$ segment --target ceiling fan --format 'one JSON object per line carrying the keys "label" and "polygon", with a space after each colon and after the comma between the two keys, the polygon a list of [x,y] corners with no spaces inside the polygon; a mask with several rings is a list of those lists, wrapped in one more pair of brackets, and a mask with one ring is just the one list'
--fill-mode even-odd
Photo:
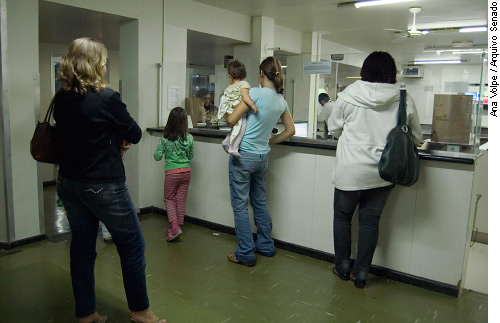
{"label": "ceiling fan", "polygon": [[427,34],[429,32],[425,30],[424,31],[420,30],[417,29],[416,24],[416,15],[421,11],[421,7],[413,7],[409,8],[409,10],[413,15],[413,23],[410,29],[409,30],[391,29],[385,29],[383,30],[390,31],[395,31],[395,33],[400,36],[393,41],[391,42],[396,43],[404,40],[407,38],[416,37]]}

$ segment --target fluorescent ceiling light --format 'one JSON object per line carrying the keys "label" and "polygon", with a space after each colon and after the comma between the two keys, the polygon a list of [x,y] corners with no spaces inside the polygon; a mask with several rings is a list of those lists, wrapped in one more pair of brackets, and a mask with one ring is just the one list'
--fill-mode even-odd
{"label": "fluorescent ceiling light", "polygon": [[478,27],[466,27],[459,29],[459,32],[483,32],[487,31],[487,27],[485,26],[482,26]]}
{"label": "fluorescent ceiling light", "polygon": [[454,41],[456,42],[452,42],[451,47],[458,48],[473,48],[474,46],[474,45],[473,41]]}
{"label": "fluorescent ceiling light", "polygon": [[458,64],[462,63],[462,60],[422,60],[418,61],[414,61],[414,64],[418,65],[427,64]]}
{"label": "fluorescent ceiling light", "polygon": [[417,0],[374,0],[370,1],[359,1],[354,3],[354,6],[357,8],[368,6],[382,5],[386,4],[399,3],[406,2],[415,1]]}
{"label": "fluorescent ceiling light", "polygon": [[360,76],[357,76],[353,77],[346,77],[346,79],[361,79],[361,77]]}
{"label": "fluorescent ceiling light", "polygon": [[468,47],[459,47],[461,48],[453,47],[430,47],[424,48],[423,52],[428,52],[426,53],[433,52],[451,52],[468,51],[472,51],[481,52],[485,50],[485,46],[479,46],[477,47],[472,46]]}
{"label": "fluorescent ceiling light", "polygon": [[452,52],[453,55],[468,54],[482,54],[483,52],[482,50],[478,51],[479,50],[467,50],[463,51],[456,51]]}

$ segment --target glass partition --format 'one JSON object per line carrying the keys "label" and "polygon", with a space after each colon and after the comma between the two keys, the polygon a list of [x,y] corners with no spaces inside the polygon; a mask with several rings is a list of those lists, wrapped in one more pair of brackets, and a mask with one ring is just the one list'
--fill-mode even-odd
{"label": "glass partition", "polygon": [[304,123],[307,123],[308,134],[307,137],[311,139],[318,139],[322,140],[329,139],[333,139],[326,130],[324,115],[320,113],[323,107],[318,100],[319,94],[326,93],[331,101],[335,101],[337,95],[349,85],[355,82],[359,77],[362,62],[366,55],[355,54],[354,56],[349,54],[344,54],[344,60],[332,60],[330,55],[325,55],[321,57],[319,62],[313,59],[312,55],[276,55],[284,67],[285,83],[285,87],[284,96],[288,104],[290,112],[295,123],[301,127],[300,137],[303,137],[304,130]]}
{"label": "glass partition", "polygon": [[[404,86],[415,101],[424,134],[425,148],[451,151],[474,152],[479,145],[487,141],[487,118],[481,118],[487,110],[487,92],[485,60],[484,50],[478,51],[469,52],[444,53],[430,52],[420,57],[413,52],[389,51],[395,59],[398,71],[397,82],[400,86]],[[321,70],[317,73],[311,73],[307,65],[316,60],[310,55],[285,53],[281,51],[274,54],[282,62],[285,79],[284,95],[294,122],[301,127],[300,136],[321,140],[335,140],[325,129],[325,122],[317,119],[322,107],[318,101],[319,93],[326,93],[332,101],[349,85],[359,80],[361,67],[368,54],[350,52],[321,54],[320,60],[327,68]],[[188,65],[187,74],[186,94],[191,106],[200,105],[204,99],[197,96],[198,91],[205,88],[210,94],[206,105],[217,107],[224,90],[229,84],[226,69],[222,63],[212,67]],[[200,124],[224,126],[224,120],[220,120],[207,109],[207,119]],[[247,68],[247,79],[257,79],[248,77],[258,73]],[[444,64],[451,58],[460,59],[454,64]],[[421,60],[435,61],[421,64],[415,62],[415,57]],[[252,88],[260,85],[251,83]],[[283,127],[278,124],[277,127],[280,131]]]}
{"label": "glass partition", "polygon": [[[431,53],[424,57],[430,64],[420,64],[413,58],[417,56],[414,52],[390,52],[395,59],[398,70],[397,82],[400,86],[404,86],[415,101],[424,133],[425,148],[461,152],[475,152],[481,144],[487,141],[487,118],[482,118],[483,114],[487,113],[487,95],[488,91],[485,72],[486,58],[484,50],[464,51],[456,50],[453,55]],[[287,66],[287,88],[292,84],[292,89],[286,89],[286,98],[293,111],[294,120],[298,121],[297,116],[305,117],[306,113],[296,113],[305,107],[314,108],[316,116],[320,108],[317,97],[321,93],[327,93],[332,101],[349,85],[360,79],[359,75],[362,64],[367,55],[363,53],[331,53],[340,55],[333,55],[336,60],[332,60],[331,54],[320,56],[321,61],[332,62],[330,73],[319,74],[314,95],[307,95],[308,104],[294,99],[301,89],[296,87],[301,85],[306,88],[310,77],[303,73],[296,73],[289,76],[290,64],[289,57]],[[319,139],[335,139],[324,135],[321,121],[316,120],[315,131],[314,135],[309,137]],[[442,61],[454,58],[459,60],[452,64],[447,64]],[[303,63],[308,60],[307,56],[302,56]],[[302,93],[307,92],[302,89]]]}

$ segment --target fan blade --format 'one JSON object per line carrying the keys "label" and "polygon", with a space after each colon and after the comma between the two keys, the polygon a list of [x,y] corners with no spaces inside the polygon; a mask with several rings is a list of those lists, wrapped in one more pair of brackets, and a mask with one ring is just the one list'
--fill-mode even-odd
{"label": "fan blade", "polygon": [[391,43],[398,43],[403,41],[410,36],[406,35],[405,36],[401,36],[393,40]]}
{"label": "fan blade", "polygon": [[459,32],[459,31],[461,27],[448,27],[446,28],[438,28],[424,29],[429,32],[428,33],[432,34],[439,33],[452,33]]}
{"label": "fan blade", "polygon": [[387,28],[382,30],[387,31],[393,31],[405,33],[407,32],[406,30],[396,29]]}

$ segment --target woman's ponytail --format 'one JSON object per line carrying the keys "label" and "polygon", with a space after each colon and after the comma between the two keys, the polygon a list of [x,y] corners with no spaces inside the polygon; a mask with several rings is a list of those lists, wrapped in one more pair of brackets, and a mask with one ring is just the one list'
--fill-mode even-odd
{"label": "woman's ponytail", "polygon": [[282,95],[284,91],[283,84],[284,78],[282,73],[281,66],[279,60],[273,57],[268,57],[264,59],[260,65],[260,70],[269,80],[273,82],[276,92]]}

